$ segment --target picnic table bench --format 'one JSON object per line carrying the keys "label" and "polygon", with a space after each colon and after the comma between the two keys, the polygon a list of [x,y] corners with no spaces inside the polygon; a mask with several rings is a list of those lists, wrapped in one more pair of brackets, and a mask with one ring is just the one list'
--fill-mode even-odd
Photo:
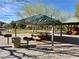
{"label": "picnic table bench", "polygon": [[38,41],[40,41],[47,38],[49,36],[45,36],[48,34],[46,32],[46,35],[45,35],[38,33],[34,33],[30,35],[32,36],[30,37],[25,37],[22,39],[27,41],[27,48],[29,45],[29,41],[34,40],[37,42]]}

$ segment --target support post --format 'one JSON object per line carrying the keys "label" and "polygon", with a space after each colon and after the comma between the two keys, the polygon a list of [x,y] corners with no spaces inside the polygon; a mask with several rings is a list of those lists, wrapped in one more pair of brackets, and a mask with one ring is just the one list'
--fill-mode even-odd
{"label": "support post", "polygon": [[69,24],[67,28],[68,30],[69,33]]}
{"label": "support post", "polygon": [[33,24],[32,27],[33,32],[34,34],[34,29],[35,29]]}
{"label": "support post", "polygon": [[16,36],[16,25],[15,27],[15,38]]}
{"label": "support post", "polygon": [[54,24],[52,27],[52,36],[51,40],[52,44],[52,47],[54,47]]}
{"label": "support post", "polygon": [[17,24],[15,22],[15,38],[17,35],[17,29],[16,31],[17,27]]}
{"label": "support post", "polygon": [[62,23],[60,26],[60,37],[62,37]]}

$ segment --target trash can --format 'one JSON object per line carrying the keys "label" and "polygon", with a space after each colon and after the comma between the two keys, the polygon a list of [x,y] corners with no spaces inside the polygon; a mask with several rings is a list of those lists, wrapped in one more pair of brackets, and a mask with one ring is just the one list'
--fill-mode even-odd
{"label": "trash can", "polygon": [[12,46],[13,48],[17,48],[20,47],[21,38],[19,37],[12,37]]}

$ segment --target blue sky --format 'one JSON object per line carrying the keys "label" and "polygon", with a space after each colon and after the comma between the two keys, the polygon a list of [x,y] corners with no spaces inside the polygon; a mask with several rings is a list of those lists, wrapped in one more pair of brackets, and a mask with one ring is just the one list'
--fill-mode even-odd
{"label": "blue sky", "polygon": [[78,0],[0,0],[0,21],[9,22],[13,20],[19,20],[20,19],[16,14],[17,12],[21,12],[23,9],[23,5],[26,3],[35,3],[40,2],[50,6],[53,6],[58,9],[62,11],[67,12],[73,14],[74,14],[75,10],[75,7],[78,2]]}

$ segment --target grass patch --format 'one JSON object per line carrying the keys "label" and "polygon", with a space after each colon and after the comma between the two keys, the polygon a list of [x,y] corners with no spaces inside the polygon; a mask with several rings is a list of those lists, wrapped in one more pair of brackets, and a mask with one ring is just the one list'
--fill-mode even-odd
{"label": "grass patch", "polygon": [[[39,32],[47,32],[44,30],[34,30],[22,29],[17,29],[17,33],[28,33]],[[7,31],[14,33],[14,29],[10,29]]]}

